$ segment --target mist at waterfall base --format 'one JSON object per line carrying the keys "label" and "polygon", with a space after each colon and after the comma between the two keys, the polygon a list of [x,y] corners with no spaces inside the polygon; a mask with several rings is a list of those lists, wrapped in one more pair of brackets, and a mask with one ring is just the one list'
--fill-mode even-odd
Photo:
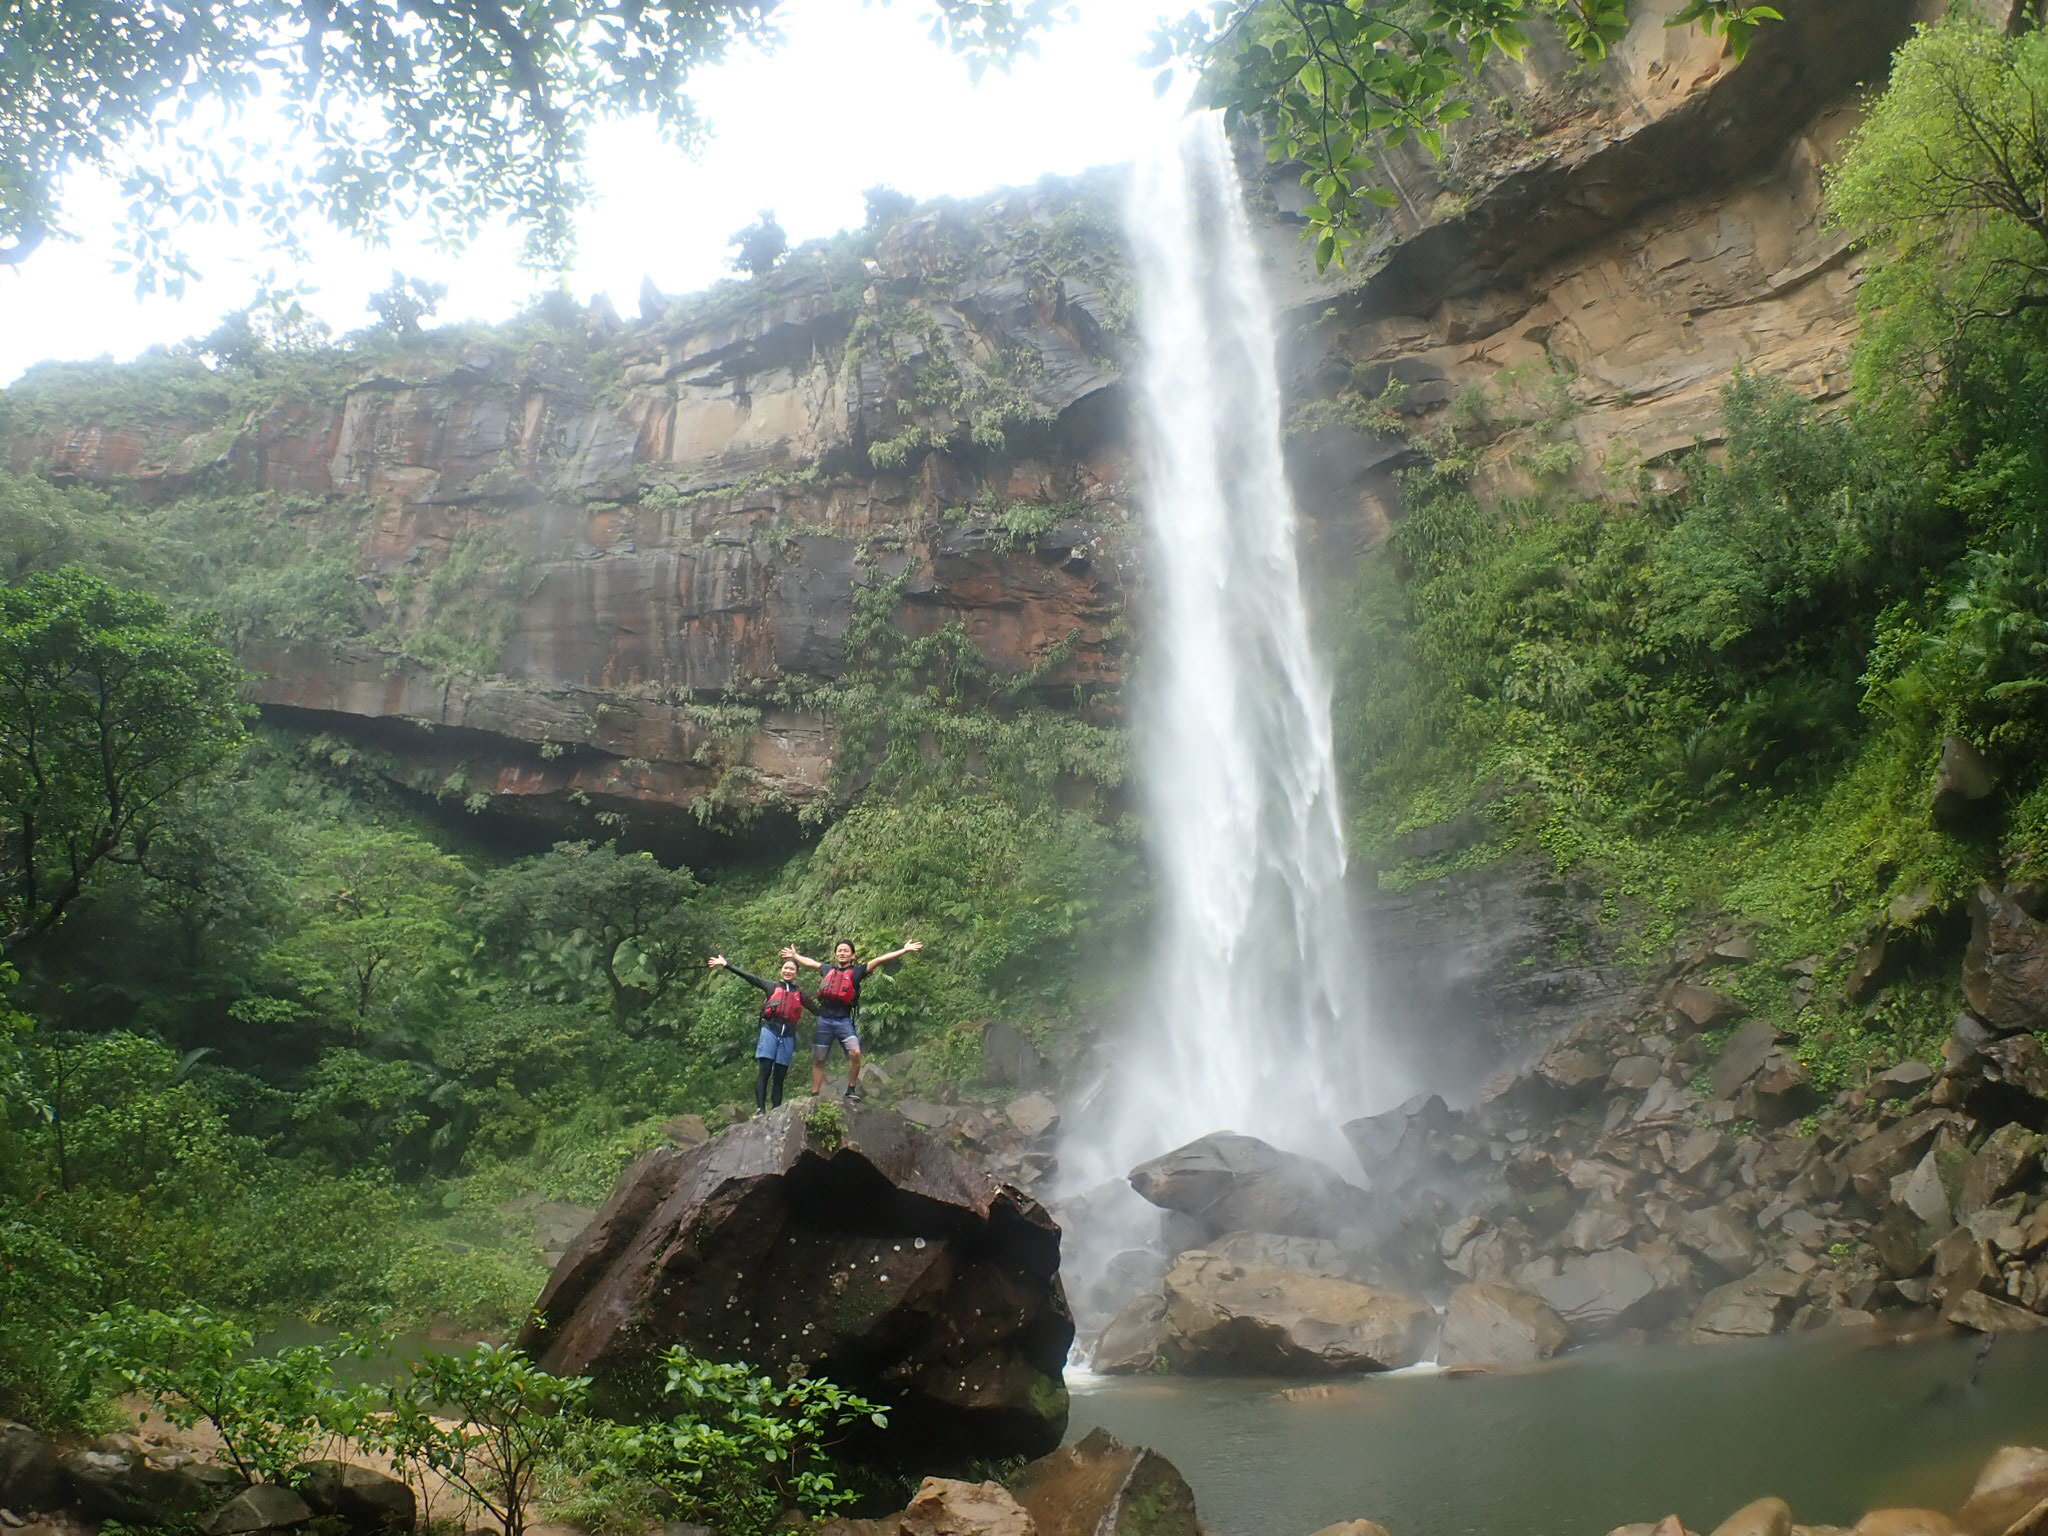
{"label": "mist at waterfall base", "polygon": [[1235,1130],[1357,1175],[1341,1123],[1398,1102],[1404,1087],[1375,1046],[1345,881],[1346,853],[1332,747],[1329,683],[1313,651],[1296,553],[1298,521],[1285,470],[1275,328],[1245,202],[1220,114],[1190,116],[1132,170],[1127,205],[1143,352],[1137,382],[1141,504],[1149,535],[1139,683],[1140,783],[1160,898],[1150,971],[1132,1016],[1109,1022],[1111,1070],[1069,1110],[1061,1155],[1067,1192],[1089,1191],[1086,1220],[1068,1224],[1068,1269],[1086,1274],[1114,1252],[1157,1236],[1159,1212],[1115,1188],[1133,1166],[1213,1131]]}

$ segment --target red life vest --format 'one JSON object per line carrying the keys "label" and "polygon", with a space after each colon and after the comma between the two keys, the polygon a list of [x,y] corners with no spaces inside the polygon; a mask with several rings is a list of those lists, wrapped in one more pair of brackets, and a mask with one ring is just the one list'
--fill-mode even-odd
{"label": "red life vest", "polygon": [[777,986],[769,996],[762,1012],[763,1020],[777,1020],[787,1023],[795,1023],[800,1019],[803,1005],[800,989],[787,984]]}
{"label": "red life vest", "polygon": [[821,983],[818,994],[821,1000],[843,1005],[852,1005],[857,1001],[859,984],[852,967],[833,967],[826,971]]}

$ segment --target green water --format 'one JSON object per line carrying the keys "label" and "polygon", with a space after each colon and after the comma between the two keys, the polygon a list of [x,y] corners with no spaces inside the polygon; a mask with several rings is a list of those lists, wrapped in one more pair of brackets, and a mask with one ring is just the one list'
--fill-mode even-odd
{"label": "green water", "polygon": [[1976,1336],[1879,1347],[1848,1334],[1698,1348],[1651,1347],[1590,1353],[1526,1373],[1460,1379],[1415,1375],[1356,1379],[1315,1400],[1287,1401],[1276,1394],[1294,1383],[1186,1378],[1072,1378],[1074,1437],[1097,1425],[1167,1454],[1191,1483],[1204,1519],[1215,1536],[1305,1536],[1334,1521],[1376,1519],[1395,1536],[1602,1536],[1615,1526],[1677,1513],[1693,1531],[1708,1531],[1741,1504],[1770,1493],[1788,1499],[1800,1523],[1851,1525],[1865,1509],[1889,1504],[1954,1509],[1988,1454],[2004,1443],[2048,1444],[2048,1332],[1999,1337],[1978,1365]]}

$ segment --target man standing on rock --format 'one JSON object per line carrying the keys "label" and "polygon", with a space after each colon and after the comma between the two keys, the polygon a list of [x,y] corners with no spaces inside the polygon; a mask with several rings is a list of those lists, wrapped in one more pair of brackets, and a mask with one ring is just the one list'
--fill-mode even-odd
{"label": "man standing on rock", "polygon": [[707,963],[711,969],[727,969],[767,994],[760,1016],[761,1027],[757,1041],[757,1113],[764,1114],[770,1106],[771,1083],[773,1106],[781,1105],[787,1073],[793,1060],[798,1023],[805,1008],[816,1014],[817,1006],[796,987],[797,964],[787,957],[781,963],[779,984],[774,985],[734,965],[723,954],[711,957]]}
{"label": "man standing on rock", "polygon": [[817,1030],[814,1052],[812,1096],[822,1094],[832,1043],[840,1042],[850,1065],[845,1097],[858,1103],[865,1097],[858,1086],[862,1060],[856,1021],[860,985],[866,976],[877,968],[923,948],[922,941],[909,941],[896,950],[864,963],[857,960],[854,944],[843,939],[834,946],[834,963],[827,965],[799,954],[793,945],[782,950],[783,960],[822,971],[816,1002]]}

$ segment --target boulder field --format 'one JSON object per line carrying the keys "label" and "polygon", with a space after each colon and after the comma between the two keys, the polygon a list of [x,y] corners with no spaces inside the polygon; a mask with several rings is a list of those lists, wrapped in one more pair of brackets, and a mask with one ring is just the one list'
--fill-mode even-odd
{"label": "boulder field", "polygon": [[[1961,1010],[1941,1051],[1822,1088],[1785,1033],[1742,1002],[1738,973],[1761,963],[1753,936],[1722,933],[1677,954],[1613,1006],[1587,1011],[1455,1104],[1431,1093],[1345,1127],[1362,1169],[1351,1177],[1239,1135],[1208,1136],[1132,1170],[1131,1186],[1162,1209],[1157,1242],[1119,1255],[1080,1292],[1089,1305],[1094,1366],[1106,1372],[1374,1370],[1434,1357],[1443,1367],[1513,1366],[1592,1342],[1673,1339],[1701,1343],[1829,1326],[1956,1327],[1986,1332],[2048,1327],[2048,1057],[2038,1031],[2048,1025],[2048,897],[2033,887],[1983,885],[1961,904],[1897,904],[1850,955],[1803,957],[1777,968],[1797,1004],[1812,996],[1817,972],[1874,998],[1901,955],[1935,942],[1960,950]],[[1089,1220],[1086,1196],[1060,1209],[1065,1219]]]}

